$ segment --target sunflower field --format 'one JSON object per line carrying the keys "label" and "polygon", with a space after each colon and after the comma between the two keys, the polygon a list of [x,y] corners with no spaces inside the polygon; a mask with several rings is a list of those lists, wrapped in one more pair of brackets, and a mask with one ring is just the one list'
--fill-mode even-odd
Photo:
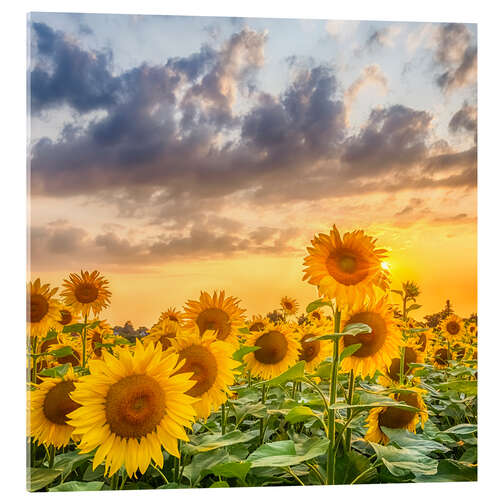
{"label": "sunflower field", "polygon": [[404,282],[401,291],[392,288],[386,250],[376,247],[376,241],[361,229],[341,235],[334,225],[329,234],[316,234],[304,260],[303,279],[317,289],[318,298],[301,310],[295,298],[283,296],[278,311],[248,318],[238,299],[223,292],[201,292],[198,299],[188,300],[183,309],[167,308],[145,335],[128,336],[111,327],[104,315],[112,300],[108,282],[98,271],[70,274],[58,289],[35,280],[27,284],[27,483],[29,491],[59,491],[156,489],[461,481],[477,480],[477,316],[464,319],[448,310],[423,323],[411,318],[420,292],[416,283]]}

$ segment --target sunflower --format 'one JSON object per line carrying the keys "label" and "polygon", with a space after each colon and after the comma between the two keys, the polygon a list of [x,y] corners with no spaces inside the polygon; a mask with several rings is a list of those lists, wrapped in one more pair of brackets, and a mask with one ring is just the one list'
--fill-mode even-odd
{"label": "sunflower", "polygon": [[[415,347],[417,346],[410,345],[406,345],[402,347],[405,349],[404,364],[404,375],[412,374],[413,370],[409,365],[412,363],[423,363],[424,359],[424,354]],[[401,357],[399,356],[392,359],[390,364],[386,369],[383,376],[378,380],[384,385],[400,382],[400,377]]]}
{"label": "sunflower", "polygon": [[143,341],[146,345],[151,342],[156,343],[160,343],[164,351],[168,349],[172,344],[171,340],[176,337],[180,330],[180,323],[169,319],[168,316],[163,317],[163,314],[160,319],[151,329],[148,335],[144,337]]}
{"label": "sunflower", "polygon": [[373,329],[370,333],[343,336],[340,343],[342,349],[351,345],[360,343],[361,347],[350,356],[346,357],[341,364],[344,371],[354,370],[354,374],[362,377],[373,376],[378,368],[381,372],[389,367],[393,359],[399,356],[399,347],[402,343],[401,332],[396,326],[392,313],[384,297],[376,303],[371,301],[351,309],[347,314],[346,318],[342,321],[341,330],[343,331],[348,324],[364,323]]}
{"label": "sunflower", "polygon": [[232,343],[237,344],[238,328],[244,326],[244,310],[239,307],[239,299],[232,297],[225,297],[225,291],[219,293],[215,292],[212,297],[206,292],[201,292],[199,301],[189,300],[185,308],[185,315],[188,320],[197,325],[201,336],[208,330],[215,330],[217,335],[217,339]]}
{"label": "sunflower", "polygon": [[430,346],[431,342],[431,331],[423,331],[421,332],[417,332],[415,337],[413,338],[411,342],[415,349],[424,355],[424,357]]}
{"label": "sunflower", "polygon": [[290,326],[283,324],[276,325],[270,324],[262,331],[253,332],[247,339],[246,345],[259,347],[260,348],[244,356],[244,360],[252,376],[256,376],[266,380],[273,378],[279,375],[289,368],[298,361],[298,357],[300,346],[297,335]]}
{"label": "sunflower", "polygon": [[176,308],[171,307],[164,312],[160,314],[159,322],[160,322],[165,319],[178,323],[181,327],[184,322],[184,314],[176,309]]}
{"label": "sunflower", "polygon": [[473,338],[477,336],[477,324],[470,322],[466,328],[466,331],[469,336]]}
{"label": "sunflower", "polygon": [[228,387],[234,383],[234,375],[233,370],[240,364],[232,358],[233,349],[231,345],[216,338],[215,332],[209,330],[201,337],[198,331],[194,330],[188,333],[179,336],[172,340],[172,350],[178,354],[181,367],[176,373],[192,373],[191,379],[197,382],[186,394],[198,398],[198,402],[194,403],[194,408],[199,418],[206,419],[212,411],[216,411],[227,399],[231,392]]}
{"label": "sunflower", "polygon": [[363,298],[366,294],[373,298],[375,285],[385,291],[389,285],[388,272],[380,266],[387,254],[386,250],[375,248],[375,240],[359,230],[345,233],[342,240],[335,224],[329,234],[320,233],[311,242],[313,246],[307,248],[309,255],[305,257],[304,262],[305,269],[303,279],[318,287],[320,293],[344,303],[352,304],[357,298]]}
{"label": "sunflower", "polygon": [[62,331],[65,326],[70,325],[74,323],[78,323],[80,320],[79,314],[71,307],[61,305],[60,316],[58,322],[58,330]]}
{"label": "sunflower", "polygon": [[409,330],[418,328],[418,326],[417,322],[413,319],[409,318],[411,319],[408,319],[406,325],[406,329],[408,329]]}
{"label": "sunflower", "polygon": [[449,363],[449,361],[453,359],[453,354],[446,346],[442,345],[435,345],[431,358],[433,365],[438,369],[443,369],[447,367]]}
{"label": "sunflower", "polygon": [[70,274],[69,279],[65,279],[63,283],[64,290],[61,294],[65,299],[65,304],[73,308],[76,313],[86,316],[92,311],[94,315],[98,315],[101,310],[109,306],[111,293],[108,288],[108,281],[95,269],[91,274],[87,271],[81,271],[80,275],[73,273]]}
{"label": "sunflower", "polygon": [[270,323],[268,318],[264,317],[261,315],[254,315],[251,320],[247,322],[248,329],[250,332],[254,332],[263,331]]}
{"label": "sunflower", "polygon": [[40,279],[27,283],[27,334],[33,337],[45,337],[49,330],[57,328],[60,317],[60,305],[58,301],[52,297],[57,293],[58,288],[50,288],[50,284],[41,284]]}
{"label": "sunflower", "polygon": [[76,341],[72,341],[65,339],[49,345],[47,351],[49,354],[55,351],[60,349],[67,348],[68,353],[63,356],[56,356],[54,355],[50,356],[47,362],[49,366],[63,365],[68,363],[75,367],[81,365],[81,344],[79,345]]}
{"label": "sunflower", "polygon": [[101,344],[108,343],[106,342],[110,337],[114,337],[113,330],[109,323],[105,320],[99,320],[98,325],[88,331],[87,348],[87,359],[96,358],[101,358],[102,354],[103,348]]}
{"label": "sunflower", "polygon": [[308,312],[307,319],[312,323],[319,323],[324,321],[325,320],[325,316],[323,312],[318,308],[313,311],[309,313]]}
{"label": "sunflower", "polygon": [[30,400],[30,426],[29,433],[38,443],[46,445],[53,445],[56,449],[67,445],[74,430],[72,426],[68,424],[68,414],[80,406],[70,398],[70,394],[75,390],[75,384],[76,378],[71,367],[62,378],[43,378],[41,383],[34,385],[35,389],[29,392],[28,396]]}
{"label": "sunflower", "polygon": [[468,345],[462,342],[457,342],[452,345],[452,350],[454,354],[455,359],[458,360],[463,360],[466,355],[468,347]]}
{"label": "sunflower", "polygon": [[441,321],[440,326],[442,332],[447,339],[451,341],[455,341],[460,340],[464,332],[463,322],[461,318],[454,314],[452,314],[447,317]]}
{"label": "sunflower", "polygon": [[75,432],[82,437],[78,446],[83,454],[95,450],[93,469],[104,461],[105,475],[112,476],[123,464],[129,477],[135,477],[136,469],[145,474],[152,458],[160,470],[163,466],[162,445],[170,455],[179,456],[177,439],[188,440],[184,427],[191,428],[195,415],[193,405],[196,400],[185,393],[191,389],[195,382],[190,379],[191,373],[174,374],[178,359],[177,354],[163,352],[160,345],[149,344],[145,347],[138,341],[133,352],[119,348],[119,359],[104,351],[102,360],[89,360],[90,374],[81,378],[72,396],[73,400],[82,406],[69,415],[69,423],[75,427]]}
{"label": "sunflower", "polygon": [[312,373],[315,369],[330,353],[330,349],[331,343],[323,340],[314,340],[307,342],[307,340],[321,335],[325,333],[324,329],[318,326],[308,325],[299,329],[300,347],[298,361],[306,361],[305,367],[306,371]]}
{"label": "sunflower", "polygon": [[298,309],[298,304],[297,300],[294,299],[287,296],[285,296],[281,299],[280,304],[282,309],[286,317],[288,315],[293,315],[297,313]]}
{"label": "sunflower", "polygon": [[415,433],[419,420],[422,427],[423,427],[428,418],[427,409],[420,393],[424,391],[413,388],[411,392],[399,393],[390,396],[396,401],[404,402],[408,405],[419,409],[420,411],[416,412],[399,408],[391,407],[378,407],[371,410],[366,420],[368,429],[365,436],[365,440],[371,442],[387,444],[389,440],[388,436],[383,433],[381,427],[386,427],[392,429],[406,429],[411,432]]}

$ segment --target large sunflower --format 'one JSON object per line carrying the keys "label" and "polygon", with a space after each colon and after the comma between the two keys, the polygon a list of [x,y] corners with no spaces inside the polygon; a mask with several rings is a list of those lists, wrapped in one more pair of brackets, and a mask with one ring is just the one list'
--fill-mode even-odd
{"label": "large sunflower", "polygon": [[297,336],[298,334],[292,330],[290,326],[282,324],[277,325],[269,324],[264,331],[253,332],[248,338],[245,345],[256,346],[260,348],[244,356],[244,360],[251,374],[266,380],[273,378],[279,375],[289,368],[298,361],[298,357],[300,346]]}
{"label": "large sunflower", "polygon": [[287,296],[285,296],[281,299],[280,304],[282,309],[286,317],[288,315],[293,315],[297,313],[298,309],[298,303],[296,299],[291,298]]}
{"label": "large sunflower", "polygon": [[[409,375],[414,371],[410,366],[411,363],[423,363],[424,359],[423,353],[417,349],[417,347],[413,345],[405,345],[403,348],[405,349],[404,364],[404,375]],[[400,382],[400,377],[401,357],[399,356],[392,359],[390,365],[385,369],[383,376],[378,380],[384,385]]]}
{"label": "large sunflower", "polygon": [[457,341],[461,339],[464,333],[463,320],[455,314],[451,314],[441,321],[440,326],[442,332],[445,337],[450,341]]}
{"label": "large sunflower", "polygon": [[160,345],[145,347],[138,341],[133,354],[125,349],[119,349],[119,359],[104,351],[102,360],[89,360],[90,375],[82,377],[71,398],[82,406],[69,415],[71,425],[75,426],[75,433],[81,436],[79,447],[83,453],[95,451],[93,469],[104,461],[106,475],[112,476],[123,464],[129,477],[134,477],[137,470],[145,474],[152,458],[160,469],[163,465],[162,445],[170,455],[179,456],[177,439],[188,440],[184,427],[190,428],[195,416],[193,405],[195,399],[185,393],[191,389],[195,382],[190,379],[191,373],[174,374],[178,359],[177,355],[163,352]]}
{"label": "large sunflower", "polygon": [[214,332],[207,332],[201,337],[198,331],[193,331],[172,339],[172,348],[179,356],[179,363],[181,367],[177,373],[183,373],[188,372],[192,373],[191,379],[197,382],[186,394],[199,399],[194,405],[198,418],[206,419],[212,411],[216,411],[227,399],[231,392],[228,387],[234,383],[234,375],[233,370],[240,364],[231,358],[233,350],[231,345],[217,339]]}
{"label": "large sunflower", "polygon": [[421,396],[421,391],[413,387],[412,392],[399,393],[391,395],[392,399],[405,403],[420,410],[418,412],[392,407],[378,407],[371,410],[366,420],[368,429],[365,436],[365,440],[377,443],[387,444],[390,440],[383,432],[381,427],[386,427],[392,429],[406,429],[414,433],[416,432],[416,427],[419,421],[422,427],[428,419],[427,408]]}
{"label": "large sunflower", "polygon": [[387,254],[386,250],[375,248],[375,240],[359,230],[345,233],[342,239],[335,224],[329,234],[319,233],[311,242],[313,246],[306,248],[309,254],[304,260],[305,269],[303,279],[318,287],[320,294],[336,299],[343,304],[351,304],[368,294],[370,297],[374,297],[374,287],[376,286],[386,291],[389,285],[388,272],[381,267],[383,261]]}
{"label": "large sunflower", "polygon": [[348,335],[343,337],[340,343],[342,348],[361,343],[361,347],[350,356],[343,359],[342,366],[343,371],[354,370],[354,374],[362,377],[373,376],[377,369],[382,372],[389,367],[393,359],[399,357],[399,347],[402,343],[401,331],[397,328],[392,312],[385,299],[380,299],[377,303],[371,301],[351,309],[343,320],[341,326],[342,332],[348,324],[363,323],[371,327],[372,331],[352,336]]}
{"label": "large sunflower", "polygon": [[64,290],[61,294],[65,299],[65,304],[73,308],[76,313],[86,316],[92,311],[94,315],[98,315],[101,310],[109,306],[111,293],[108,288],[109,283],[96,269],[91,273],[82,270],[80,275],[73,273],[70,274],[69,279],[65,279],[63,283]]}
{"label": "large sunflower", "polygon": [[447,367],[449,363],[453,358],[453,353],[446,346],[442,345],[436,345],[431,356],[431,360],[436,369],[443,369]]}
{"label": "large sunflower", "polygon": [[70,398],[70,394],[75,390],[75,384],[76,378],[71,367],[62,378],[43,378],[41,383],[36,385],[34,390],[28,392],[28,397],[30,401],[30,426],[29,433],[38,443],[46,445],[52,445],[57,448],[67,445],[74,430],[72,426],[68,424],[68,414],[80,406]]}
{"label": "large sunflower", "polygon": [[308,339],[322,335],[326,333],[324,329],[316,325],[306,325],[299,328],[300,348],[298,361],[305,361],[306,363],[305,367],[308,372],[312,373],[315,369],[330,353],[330,349],[331,343],[323,340],[315,340],[307,342]]}
{"label": "large sunflower", "polygon": [[55,288],[50,289],[50,284],[41,284],[40,279],[27,283],[27,334],[34,337],[44,338],[51,327],[55,329],[59,326],[58,322],[60,318],[60,303],[53,297],[59,289]]}
{"label": "large sunflower", "polygon": [[201,336],[208,330],[215,330],[218,339],[235,344],[238,342],[237,336],[238,332],[238,328],[244,326],[244,310],[239,307],[239,299],[231,296],[225,298],[225,292],[221,291],[220,293],[214,292],[212,297],[206,292],[201,292],[199,301],[189,300],[185,307],[185,317],[197,326]]}
{"label": "large sunflower", "polygon": [[163,314],[160,319],[151,329],[148,335],[143,339],[145,344],[147,344],[151,342],[156,343],[160,343],[164,351],[171,347],[173,338],[176,337],[180,330],[180,323],[169,319],[167,316],[163,317]]}

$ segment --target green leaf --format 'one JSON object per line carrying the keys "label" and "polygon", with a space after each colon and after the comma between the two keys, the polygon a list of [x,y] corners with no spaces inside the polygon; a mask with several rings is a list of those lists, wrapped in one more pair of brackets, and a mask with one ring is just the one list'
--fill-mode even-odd
{"label": "green leaf", "polygon": [[417,481],[424,482],[452,482],[477,481],[477,466],[468,464],[450,459],[441,459],[438,465],[437,474],[432,476],[415,474]]}
{"label": "green leaf", "polygon": [[354,353],[363,345],[359,343],[357,344],[353,344],[345,348],[340,355],[339,359],[339,363],[340,362],[345,358],[354,354]]}
{"label": "green leaf", "polygon": [[73,354],[73,349],[69,346],[65,346],[58,349],[56,349],[50,352],[50,355],[57,357],[62,357],[69,356]]}
{"label": "green leaf", "polygon": [[262,445],[247,458],[252,464],[252,468],[257,467],[287,467],[296,465],[326,453],[329,445],[329,440],[324,438],[312,438],[303,443],[296,446],[294,442],[290,440],[278,441]]}
{"label": "green leaf", "polygon": [[210,486],[210,488],[229,488],[229,484],[225,481],[219,481],[212,483]]}
{"label": "green leaf", "polygon": [[456,380],[454,381],[438,384],[437,388],[442,391],[455,391],[469,395],[477,395],[477,381],[461,380]]}
{"label": "green leaf", "polygon": [[249,329],[247,328],[249,327],[243,327],[238,329],[240,333],[245,334],[249,334],[251,333]]}
{"label": "green leaf", "polygon": [[264,384],[268,385],[268,387],[278,386],[287,382],[302,379],[304,376],[305,365],[305,361],[300,361],[280,375],[268,381],[263,381],[254,385],[256,386],[260,386]]}
{"label": "green leaf", "polygon": [[104,482],[100,481],[85,482],[75,481],[71,481],[54,487],[53,488],[49,488],[48,492],[75,491],[97,491],[101,490],[104,485]]}
{"label": "green leaf", "polygon": [[411,305],[407,308],[407,312],[411,312],[410,311],[418,309],[422,307],[422,305],[417,304],[413,304]]}
{"label": "green leaf", "polygon": [[61,470],[42,468],[32,468],[28,467],[26,473],[27,471],[27,486],[28,490],[32,492],[37,491],[45,487],[54,481],[58,477],[60,476],[62,472]]}
{"label": "green leaf", "polygon": [[460,424],[455,426],[454,426],[442,432],[444,432],[450,434],[463,435],[472,434],[477,432],[477,424]]}
{"label": "green leaf", "polygon": [[61,377],[62,379],[67,372],[70,366],[71,366],[70,363],[65,363],[67,364],[60,365],[52,368],[48,368],[43,370],[39,373],[40,376],[45,377],[54,377],[52,378]]}
{"label": "green leaf", "polygon": [[338,410],[343,409],[355,409],[362,410],[375,408],[380,407],[392,407],[409,411],[416,412],[421,411],[417,408],[404,403],[393,400],[390,398],[384,398],[384,400],[376,402],[368,403],[357,404],[337,403],[330,405],[329,409],[334,409]]}
{"label": "green leaf", "polygon": [[234,352],[233,357],[234,360],[241,362],[243,362],[243,357],[248,354],[257,350],[261,348],[258,346],[250,346],[242,345],[238,350]]}
{"label": "green leaf", "polygon": [[217,449],[210,452],[197,454],[193,456],[191,463],[184,468],[183,475],[189,479],[193,486],[197,484],[204,476],[210,473],[210,469],[218,464],[228,462],[229,455],[226,449]]}
{"label": "green leaf", "polygon": [[64,326],[62,331],[64,332],[62,333],[80,333],[82,332],[85,325],[82,323],[74,323],[76,324],[66,325]]}
{"label": "green leaf", "polygon": [[310,313],[317,309],[321,307],[327,306],[332,307],[332,306],[331,302],[327,302],[322,299],[318,299],[314,301],[307,305],[306,310],[307,313]]}
{"label": "green leaf", "polygon": [[87,453],[85,454],[79,454],[76,450],[61,454],[55,456],[54,465],[54,469],[62,470],[64,478],[66,476],[70,473],[76,468],[90,459],[92,455]]}
{"label": "green leaf", "polygon": [[205,435],[195,444],[194,442],[188,443],[184,446],[184,451],[188,454],[192,455],[209,451],[219,448],[249,441],[255,438],[259,434],[258,430],[243,432],[237,430],[222,435],[219,433]]}
{"label": "green leaf", "polygon": [[382,461],[392,475],[397,476],[404,476],[411,472],[416,475],[434,475],[437,471],[438,461],[427,456],[414,449],[399,449],[390,445],[384,446],[370,442],[376,453],[378,458]]}
{"label": "green leaf", "polygon": [[[377,479],[377,472],[375,468],[368,471],[371,466],[370,460],[365,456],[354,451],[350,451],[345,454],[337,457],[335,468],[335,484],[350,484],[356,480],[356,484],[365,484],[373,482]],[[362,473],[363,475],[359,477]]]}
{"label": "green leaf", "polygon": [[211,473],[217,476],[221,476],[227,478],[237,478],[244,482],[247,474],[251,467],[251,463],[247,461],[242,462],[222,463],[216,465],[210,469]]}
{"label": "green leaf", "polygon": [[372,332],[372,328],[368,325],[363,323],[354,323],[350,324],[347,324],[342,333],[345,335],[355,335],[367,333],[371,333]]}
{"label": "green leaf", "polygon": [[408,449],[414,449],[424,454],[428,454],[434,451],[439,451],[444,453],[450,451],[450,449],[441,443],[431,440],[425,438],[424,434],[415,434],[405,429],[394,429],[383,427],[382,428],[383,433],[389,437],[392,443],[395,443],[398,447]]}
{"label": "green leaf", "polygon": [[307,406],[296,406],[289,411],[286,415],[285,420],[293,424],[306,421],[312,418],[316,418],[316,414]]}
{"label": "green leaf", "polygon": [[396,293],[402,296],[402,297],[404,296],[404,292],[400,290],[391,289],[391,292]]}

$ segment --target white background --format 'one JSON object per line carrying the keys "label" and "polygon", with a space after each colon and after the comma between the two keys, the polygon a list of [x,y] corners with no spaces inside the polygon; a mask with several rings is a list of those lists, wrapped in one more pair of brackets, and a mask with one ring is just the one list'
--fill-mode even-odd
{"label": "white background", "polygon": [[[479,341],[480,382],[479,387],[479,483],[452,483],[310,487],[305,491],[299,487],[163,491],[76,493],[62,493],[56,498],[108,498],[112,495],[131,498],[139,494],[152,498],[223,499],[281,496],[296,499],[309,495],[324,499],[339,496],[355,499],[371,497],[388,499],[477,498],[498,498],[500,486],[499,452],[500,402],[500,341],[500,265],[499,211],[500,183],[499,71],[500,25],[495,1],[423,0],[412,2],[401,0],[349,0],[343,3],[334,1],[256,0],[243,1],[217,0],[206,1],[184,0],[177,2],[141,0],[27,1],[2,4],[0,36],[1,42],[0,76],[2,111],[0,118],[1,136],[0,172],[1,202],[0,265],[0,412],[1,416],[0,437],[0,494],[8,499],[31,495],[25,492],[25,343],[26,201],[26,13],[32,11],[122,13],[127,14],[164,14],[221,16],[309,18],[351,20],[456,22],[478,23],[479,149]],[[44,499],[58,494],[44,494]]]}

